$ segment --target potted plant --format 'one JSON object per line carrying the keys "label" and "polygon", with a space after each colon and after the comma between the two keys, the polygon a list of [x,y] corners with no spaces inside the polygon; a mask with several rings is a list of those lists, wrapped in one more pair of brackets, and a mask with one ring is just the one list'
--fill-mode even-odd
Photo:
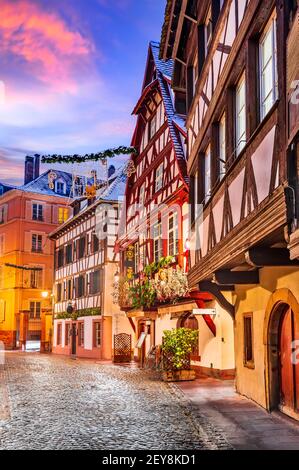
{"label": "potted plant", "polygon": [[178,381],[195,380],[195,371],[191,369],[191,364],[190,357],[193,349],[196,345],[198,340],[198,331],[185,328],[181,328],[168,331],[167,329],[164,334],[162,346],[163,356],[163,380],[168,382],[173,381]]}

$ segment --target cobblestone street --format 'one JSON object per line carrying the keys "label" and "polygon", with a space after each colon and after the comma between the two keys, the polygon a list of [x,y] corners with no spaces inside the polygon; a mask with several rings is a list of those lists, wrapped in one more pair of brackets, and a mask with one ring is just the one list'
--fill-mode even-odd
{"label": "cobblestone street", "polygon": [[183,450],[192,449],[230,449],[220,429],[215,427],[205,418],[198,413],[194,417],[190,403],[175,386],[165,384],[152,375],[134,368],[90,362],[37,354],[7,353],[5,367],[0,372],[0,449],[126,449],[169,449]]}

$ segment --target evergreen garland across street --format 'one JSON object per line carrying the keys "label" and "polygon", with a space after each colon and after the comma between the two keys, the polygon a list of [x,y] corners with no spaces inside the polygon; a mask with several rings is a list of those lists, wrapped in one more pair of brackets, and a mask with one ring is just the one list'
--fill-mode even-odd
{"label": "evergreen garland across street", "polygon": [[60,164],[83,163],[87,161],[103,161],[108,158],[112,158],[119,155],[129,155],[133,154],[137,155],[137,151],[135,147],[120,146],[120,147],[105,150],[101,152],[82,155],[77,154],[71,155],[58,155],[60,154],[46,155],[42,156],[41,161],[45,164],[53,164],[58,163]]}

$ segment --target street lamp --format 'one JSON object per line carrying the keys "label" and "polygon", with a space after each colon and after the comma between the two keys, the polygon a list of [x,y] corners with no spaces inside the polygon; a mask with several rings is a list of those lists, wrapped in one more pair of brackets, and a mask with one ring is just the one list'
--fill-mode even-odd
{"label": "street lamp", "polygon": [[47,299],[49,296],[49,292],[47,291],[43,291],[41,294],[41,295],[43,299]]}

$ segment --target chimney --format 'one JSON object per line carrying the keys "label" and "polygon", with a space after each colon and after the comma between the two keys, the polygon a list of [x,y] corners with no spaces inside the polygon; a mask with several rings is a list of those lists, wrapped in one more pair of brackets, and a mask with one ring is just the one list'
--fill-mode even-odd
{"label": "chimney", "polygon": [[25,169],[24,184],[27,184],[39,177],[40,171],[40,157],[39,155],[35,155],[34,157],[30,156],[26,156],[25,163]]}

